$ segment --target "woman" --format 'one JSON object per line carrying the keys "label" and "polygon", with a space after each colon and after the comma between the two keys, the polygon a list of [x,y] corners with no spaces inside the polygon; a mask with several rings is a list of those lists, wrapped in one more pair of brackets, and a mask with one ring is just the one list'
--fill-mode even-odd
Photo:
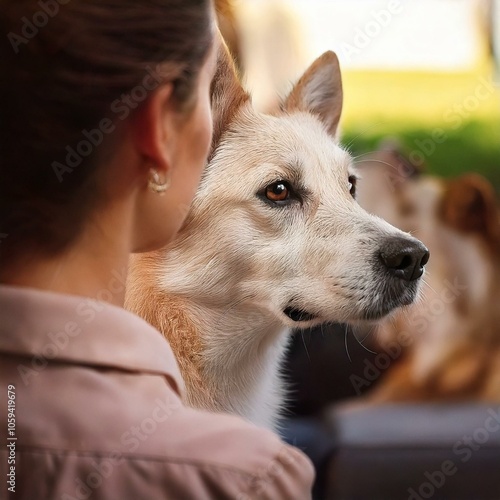
{"label": "woman", "polygon": [[182,381],[169,346],[157,331],[122,308],[129,253],[156,249],[168,243],[181,226],[202,173],[211,138],[209,87],[215,65],[214,18],[209,0],[38,0],[0,0],[1,51],[0,56],[0,253],[0,379],[2,384],[1,437],[8,444],[1,449],[2,490],[12,492],[12,497],[29,499],[264,498],[274,499],[307,498],[312,479],[311,466],[301,453],[283,444],[276,436],[230,416],[209,414],[184,407],[181,402]]}

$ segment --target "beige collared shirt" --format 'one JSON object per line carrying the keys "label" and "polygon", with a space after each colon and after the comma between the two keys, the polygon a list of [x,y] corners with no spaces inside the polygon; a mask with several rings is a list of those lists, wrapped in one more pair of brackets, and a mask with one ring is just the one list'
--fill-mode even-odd
{"label": "beige collared shirt", "polygon": [[0,452],[0,499],[54,500],[113,499],[119,500],[174,499],[277,499],[309,499],[314,474],[311,463],[300,451],[284,444],[273,434],[229,415],[217,415],[188,408],[181,403],[182,383],[177,364],[168,344],[158,331],[136,316],[120,308],[85,298],[1,285],[0,290],[0,434],[2,441]]}

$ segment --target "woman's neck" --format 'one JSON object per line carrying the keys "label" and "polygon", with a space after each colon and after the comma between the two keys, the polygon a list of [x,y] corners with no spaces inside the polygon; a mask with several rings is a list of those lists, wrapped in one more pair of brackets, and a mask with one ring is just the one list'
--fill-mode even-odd
{"label": "woman's neck", "polygon": [[79,239],[64,252],[54,257],[44,257],[33,255],[23,256],[10,265],[5,265],[0,273],[0,283],[28,287],[49,291],[82,296],[123,306],[129,256],[130,252],[131,216],[121,207],[114,210],[108,210],[90,223]]}

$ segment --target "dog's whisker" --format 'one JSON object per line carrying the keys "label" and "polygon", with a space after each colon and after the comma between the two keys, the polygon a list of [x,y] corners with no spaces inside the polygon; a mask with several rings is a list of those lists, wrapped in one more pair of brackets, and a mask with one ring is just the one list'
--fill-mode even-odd
{"label": "dog's whisker", "polygon": [[[393,165],[385,161],[377,159],[370,159],[368,160],[363,160],[359,162],[355,162],[355,164],[359,165],[365,161],[369,161],[375,163],[379,163],[392,168],[395,170],[397,170],[397,168]],[[360,155],[360,156],[354,158],[355,161],[357,158],[364,155]]]}
{"label": "dog's whisker", "polygon": [[300,333],[302,340],[303,345],[309,362],[311,361],[311,360],[307,347],[304,336],[304,330],[301,330]]}
{"label": "dog's whisker", "polygon": [[[354,337],[360,346],[364,348],[367,352],[369,352],[373,354],[378,354],[367,347],[360,341],[352,329],[352,333]],[[366,335],[365,338],[362,340],[366,339]]]}
{"label": "dog's whisker", "polygon": [[401,309],[400,313],[404,320],[406,321],[410,319],[412,312],[412,307],[411,305],[409,306],[403,306]]}
{"label": "dog's whisker", "polygon": [[348,348],[347,335],[348,337],[348,327],[349,326],[345,325],[345,333],[344,342],[347,355],[350,362],[352,363],[352,361]]}
{"label": "dog's whisker", "polygon": [[361,341],[364,342],[369,336],[373,334],[377,327],[374,325],[369,328],[368,331]]}
{"label": "dog's whisker", "polygon": [[[368,155],[373,154],[377,152],[376,150],[372,150],[352,156],[353,161],[356,162],[357,159],[364,157]],[[360,161],[359,163],[361,163]]]}
{"label": "dog's whisker", "polygon": [[362,153],[358,154],[358,155],[353,156],[353,160],[355,160],[364,156],[366,156],[370,154],[376,153],[378,151],[376,150],[372,150]]}
{"label": "dog's whisker", "polygon": [[426,281],[425,277],[422,277],[422,284],[425,288],[426,287],[432,291],[435,295],[439,295],[439,294],[435,288],[431,286],[427,280]]}
{"label": "dog's whisker", "polygon": [[354,137],[345,145],[342,146],[346,149],[348,149],[353,145],[354,141],[369,131],[373,129],[377,128],[385,122],[382,121],[374,123],[367,127]]}

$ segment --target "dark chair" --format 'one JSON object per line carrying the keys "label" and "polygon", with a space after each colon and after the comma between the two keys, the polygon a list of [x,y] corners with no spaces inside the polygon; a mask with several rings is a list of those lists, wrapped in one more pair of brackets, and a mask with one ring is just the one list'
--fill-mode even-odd
{"label": "dark chair", "polygon": [[318,472],[318,481],[314,493],[317,500],[417,500],[428,499],[469,500],[500,500],[500,404],[401,404],[359,409],[332,408],[325,413],[324,418],[302,418],[285,425],[286,439],[304,450],[314,462]]}
{"label": "dark chair", "polygon": [[346,351],[345,327],[341,325],[330,325],[295,334],[287,362],[287,373],[292,386],[290,410],[296,416],[284,423],[283,434],[286,440],[302,449],[312,459],[318,473],[313,497],[318,500],[408,500],[437,499],[460,500],[500,500],[500,404],[408,404],[375,406],[362,409],[350,409],[340,406],[345,399],[355,397],[357,393],[353,377],[370,380],[361,390],[369,390],[384,377],[384,370],[380,370],[380,377],[366,377],[366,369],[377,355],[368,351],[348,332],[347,343],[350,359]]}

